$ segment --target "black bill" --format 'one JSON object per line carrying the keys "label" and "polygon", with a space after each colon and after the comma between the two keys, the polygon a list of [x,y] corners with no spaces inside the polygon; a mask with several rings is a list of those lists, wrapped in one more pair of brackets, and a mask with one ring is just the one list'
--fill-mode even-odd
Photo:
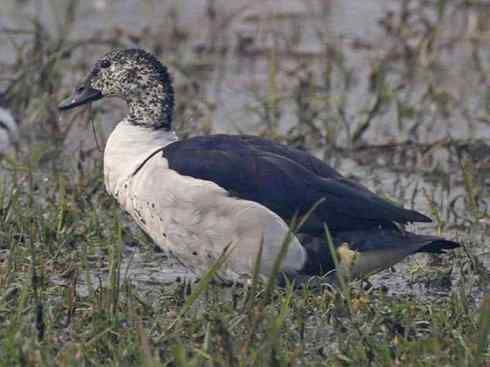
{"label": "black bill", "polygon": [[62,102],[58,107],[61,110],[67,110],[102,98],[103,96],[100,91],[90,87],[84,86],[76,88],[72,96]]}

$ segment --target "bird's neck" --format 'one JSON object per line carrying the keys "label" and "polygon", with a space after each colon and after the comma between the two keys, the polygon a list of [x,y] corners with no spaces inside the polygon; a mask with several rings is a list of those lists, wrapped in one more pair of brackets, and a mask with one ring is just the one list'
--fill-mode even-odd
{"label": "bird's neck", "polygon": [[111,134],[106,144],[104,155],[104,171],[106,186],[109,192],[114,193],[123,181],[135,173],[144,162],[161,149],[177,140],[176,134],[172,131],[164,129],[150,129],[145,126],[136,125],[131,121],[125,119],[118,124]]}
{"label": "bird's neck", "polygon": [[172,127],[174,104],[174,95],[172,86],[170,82],[165,83],[164,81],[156,80],[151,87],[145,88],[140,94],[128,96],[126,100],[128,107],[128,114],[125,120],[134,125],[156,129],[163,129],[169,132]]}

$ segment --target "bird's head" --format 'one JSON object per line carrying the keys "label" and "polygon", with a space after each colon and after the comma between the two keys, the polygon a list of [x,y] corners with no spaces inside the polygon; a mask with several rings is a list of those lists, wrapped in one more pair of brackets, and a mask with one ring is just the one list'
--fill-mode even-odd
{"label": "bird's head", "polygon": [[154,127],[166,126],[170,128],[173,109],[173,91],[171,79],[166,67],[162,65],[158,59],[151,54],[141,49],[127,49],[123,50],[113,50],[97,61],[89,73],[74,90],[72,96],[60,104],[60,110],[68,110],[100,99],[104,97],[119,97],[126,101],[129,107],[128,120],[136,124],[147,125]]}

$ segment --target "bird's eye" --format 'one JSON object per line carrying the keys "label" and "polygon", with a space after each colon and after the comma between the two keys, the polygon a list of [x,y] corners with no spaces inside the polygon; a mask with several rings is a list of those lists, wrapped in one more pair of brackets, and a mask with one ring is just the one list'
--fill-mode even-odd
{"label": "bird's eye", "polygon": [[102,68],[107,68],[111,66],[111,62],[108,60],[102,60],[100,66]]}

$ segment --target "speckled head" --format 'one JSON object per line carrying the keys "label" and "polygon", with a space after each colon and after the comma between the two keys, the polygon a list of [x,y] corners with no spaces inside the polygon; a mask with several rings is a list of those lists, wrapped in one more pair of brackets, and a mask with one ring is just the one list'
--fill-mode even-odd
{"label": "speckled head", "polygon": [[125,50],[114,50],[110,52],[97,62],[89,74],[74,91],[73,96],[59,106],[60,110],[66,110],[106,97],[119,97],[125,100],[129,109],[126,119],[133,124],[154,128],[160,128],[171,129],[174,105],[174,96],[171,78],[166,67],[161,64],[152,54],[140,49],[127,49]]}

